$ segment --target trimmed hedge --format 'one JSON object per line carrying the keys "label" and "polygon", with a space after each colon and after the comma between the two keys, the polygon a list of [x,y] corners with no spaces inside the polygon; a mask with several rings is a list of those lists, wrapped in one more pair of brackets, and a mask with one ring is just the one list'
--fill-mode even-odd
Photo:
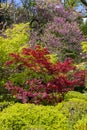
{"label": "trimmed hedge", "polygon": [[33,104],[24,104],[16,103],[15,105],[11,106],[8,108],[3,110],[0,114],[0,130],[28,130],[32,128],[34,129],[37,128],[39,130],[39,129],[46,130],[67,130],[67,127],[70,130],[69,127],[68,121],[67,118],[56,109],[55,108],[54,106],[40,106],[42,105],[37,106]]}
{"label": "trimmed hedge", "polygon": [[[1,112],[0,113],[0,130],[32,130],[30,129],[35,130],[35,129],[42,130],[79,130],[75,128],[79,128],[80,122],[79,120],[81,120],[81,122],[85,119],[87,121],[85,117],[83,120],[83,118],[87,112],[87,101],[79,99],[77,99],[73,98],[66,102],[67,101],[57,104],[59,105],[53,106],[46,106],[30,104],[23,104],[17,103],[8,107]],[[84,130],[83,129],[81,126],[81,128],[80,130]],[[83,126],[84,127],[86,123]]]}

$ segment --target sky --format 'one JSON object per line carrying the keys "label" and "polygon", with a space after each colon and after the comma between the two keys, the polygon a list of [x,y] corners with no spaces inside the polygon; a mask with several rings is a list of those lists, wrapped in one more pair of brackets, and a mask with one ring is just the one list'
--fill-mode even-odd
{"label": "sky", "polygon": [[[83,15],[85,11],[84,6],[83,7],[80,3],[76,9],[78,12],[83,12]],[[15,2],[17,5],[18,6],[22,5],[21,4],[21,0],[15,0]],[[11,0],[7,0],[10,2],[11,2]],[[63,1],[65,0],[61,0]]]}

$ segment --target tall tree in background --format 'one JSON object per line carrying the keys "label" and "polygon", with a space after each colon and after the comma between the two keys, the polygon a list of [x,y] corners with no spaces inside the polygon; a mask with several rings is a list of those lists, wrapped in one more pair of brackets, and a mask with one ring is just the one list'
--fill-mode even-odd
{"label": "tall tree in background", "polygon": [[10,3],[9,0],[0,0],[0,33],[2,33],[6,28],[8,26],[12,24],[14,20],[14,11],[15,13],[14,8],[14,0],[10,0],[12,1]]}

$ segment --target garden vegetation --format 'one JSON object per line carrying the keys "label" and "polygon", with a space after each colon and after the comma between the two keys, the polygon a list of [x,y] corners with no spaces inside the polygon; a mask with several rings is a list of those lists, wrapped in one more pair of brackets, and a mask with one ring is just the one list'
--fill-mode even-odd
{"label": "garden vegetation", "polygon": [[[0,130],[87,130],[87,33],[86,29],[87,23],[83,24],[77,12],[70,8],[69,7],[68,2],[66,6],[56,2],[46,1],[41,2],[31,1],[30,5],[28,0],[25,6],[17,8],[17,12],[19,15],[21,11],[21,16],[17,16],[18,23],[14,24],[13,23],[10,18],[10,23],[9,25],[9,19],[5,19],[8,23],[5,29],[1,26],[0,39]],[[10,17],[10,13],[8,11],[8,16]],[[24,9],[26,5],[26,10]]]}

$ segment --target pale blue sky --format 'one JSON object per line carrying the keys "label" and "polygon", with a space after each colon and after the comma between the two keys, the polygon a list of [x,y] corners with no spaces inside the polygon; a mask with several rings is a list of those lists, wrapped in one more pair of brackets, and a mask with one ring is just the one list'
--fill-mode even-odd
{"label": "pale blue sky", "polygon": [[[85,12],[85,9],[84,8],[81,4],[77,6],[79,7],[76,8],[77,11],[81,11]],[[16,4],[20,5],[21,1],[22,0],[15,0]],[[10,2],[12,0],[7,0]],[[63,1],[65,0],[61,0]]]}

